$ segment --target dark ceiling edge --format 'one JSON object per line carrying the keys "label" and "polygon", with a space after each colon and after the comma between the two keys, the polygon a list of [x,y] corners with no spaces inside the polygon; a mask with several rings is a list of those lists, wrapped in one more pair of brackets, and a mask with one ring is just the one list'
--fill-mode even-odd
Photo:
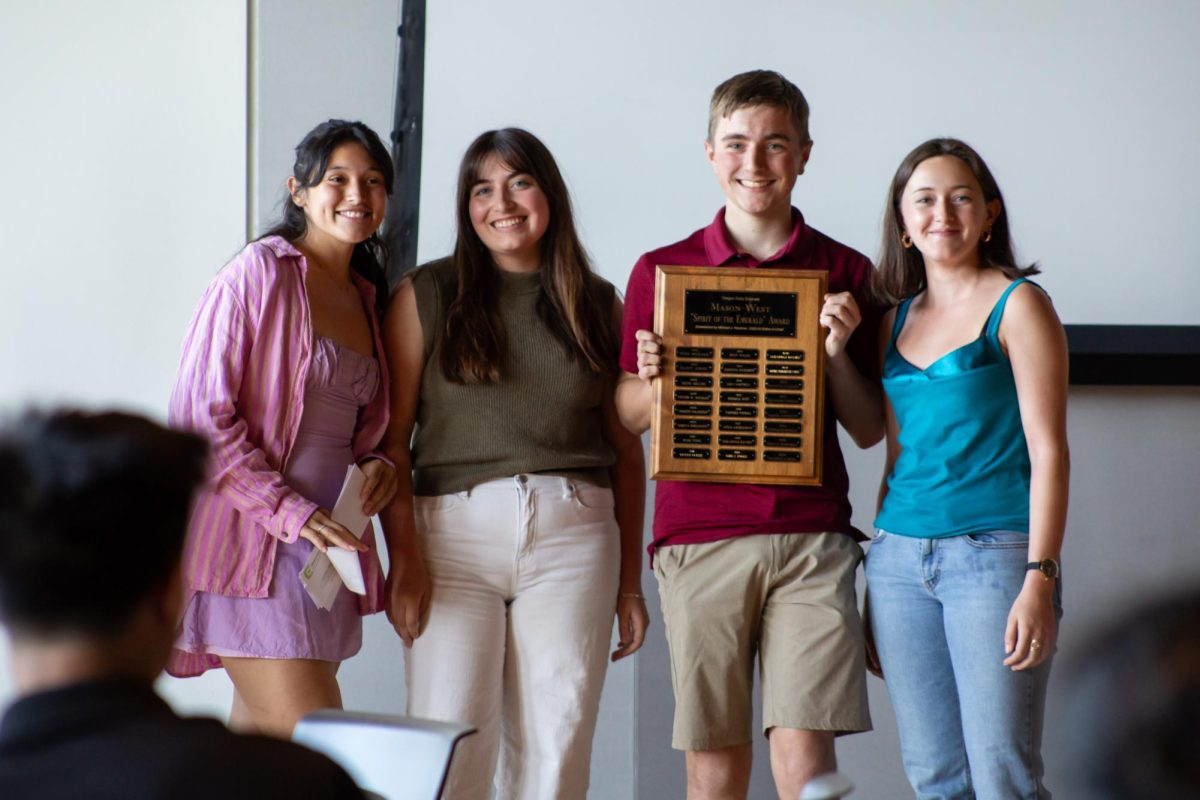
{"label": "dark ceiling edge", "polygon": [[387,276],[392,283],[415,265],[419,219],[421,171],[426,4],[425,0],[402,0],[401,24],[396,31],[399,39],[395,105],[393,110],[392,151],[395,171],[394,190],[387,210],[385,236],[391,254]]}
{"label": "dark ceiling edge", "polygon": [[1084,325],[1065,325],[1070,359],[1070,384],[1078,386],[1200,386],[1200,326]]}

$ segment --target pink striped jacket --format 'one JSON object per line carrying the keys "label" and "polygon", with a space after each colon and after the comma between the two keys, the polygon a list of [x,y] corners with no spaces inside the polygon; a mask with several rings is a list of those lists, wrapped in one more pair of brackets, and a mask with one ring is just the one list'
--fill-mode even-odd
{"label": "pink striped jacket", "polygon": [[[203,591],[239,597],[267,597],[278,542],[292,543],[317,505],[290,488],[282,477],[303,411],[305,381],[311,359],[313,334],[305,289],[306,260],[290,242],[274,235],[249,244],[219,272],[202,297],[184,339],[179,369],[169,408],[169,425],[206,435],[212,446],[209,482],[197,495],[189,524],[183,562],[188,592]],[[375,287],[352,272],[370,319],[380,370],[380,387],[372,402],[361,411],[352,446],[357,460],[375,454],[388,422],[388,378],[375,308]],[[368,592],[360,601],[360,613],[375,613],[383,607],[383,575],[374,547],[362,556]],[[213,658],[176,651],[168,671],[176,675],[197,674],[218,663]]]}

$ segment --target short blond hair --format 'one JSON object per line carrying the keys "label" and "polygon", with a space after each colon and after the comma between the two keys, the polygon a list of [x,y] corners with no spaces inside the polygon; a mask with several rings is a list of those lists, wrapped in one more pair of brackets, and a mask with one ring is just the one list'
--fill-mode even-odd
{"label": "short blond hair", "polygon": [[708,128],[708,141],[712,141],[718,118],[726,118],[739,109],[752,106],[775,106],[786,110],[790,116],[794,126],[801,138],[800,145],[807,144],[811,139],[809,132],[809,105],[800,89],[778,72],[770,70],[754,70],[735,75],[718,85],[712,95]]}

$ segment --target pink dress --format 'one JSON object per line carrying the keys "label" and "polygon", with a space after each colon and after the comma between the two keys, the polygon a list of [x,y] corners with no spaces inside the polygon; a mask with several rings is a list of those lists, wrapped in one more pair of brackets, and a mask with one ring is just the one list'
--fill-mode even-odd
{"label": "pink dress", "polygon": [[[343,587],[329,611],[318,609],[301,585],[298,575],[314,547],[302,537],[291,543],[279,543],[267,598],[234,597],[197,591],[184,615],[180,637],[175,646],[187,652],[224,656],[272,658],[295,658],[341,661],[357,653],[361,646],[362,626],[357,597]],[[359,412],[375,396],[380,384],[379,366],[375,358],[361,354],[328,338],[316,337],[305,389],[304,408],[297,435],[283,475],[288,485],[326,510],[333,509],[348,466],[354,462],[352,443]]]}

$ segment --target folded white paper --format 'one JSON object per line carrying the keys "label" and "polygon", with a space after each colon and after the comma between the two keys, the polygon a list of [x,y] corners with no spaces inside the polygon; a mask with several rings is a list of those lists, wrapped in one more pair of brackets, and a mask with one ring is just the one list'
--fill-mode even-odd
{"label": "folded white paper", "polygon": [[[324,609],[330,609],[338,591],[343,584],[354,593],[365,596],[366,588],[358,552],[330,546],[325,554],[315,548],[300,574],[300,580],[318,607]],[[369,519],[363,512],[360,494],[366,480],[366,475],[355,463],[347,468],[346,477],[330,518],[361,539],[369,524]]]}

